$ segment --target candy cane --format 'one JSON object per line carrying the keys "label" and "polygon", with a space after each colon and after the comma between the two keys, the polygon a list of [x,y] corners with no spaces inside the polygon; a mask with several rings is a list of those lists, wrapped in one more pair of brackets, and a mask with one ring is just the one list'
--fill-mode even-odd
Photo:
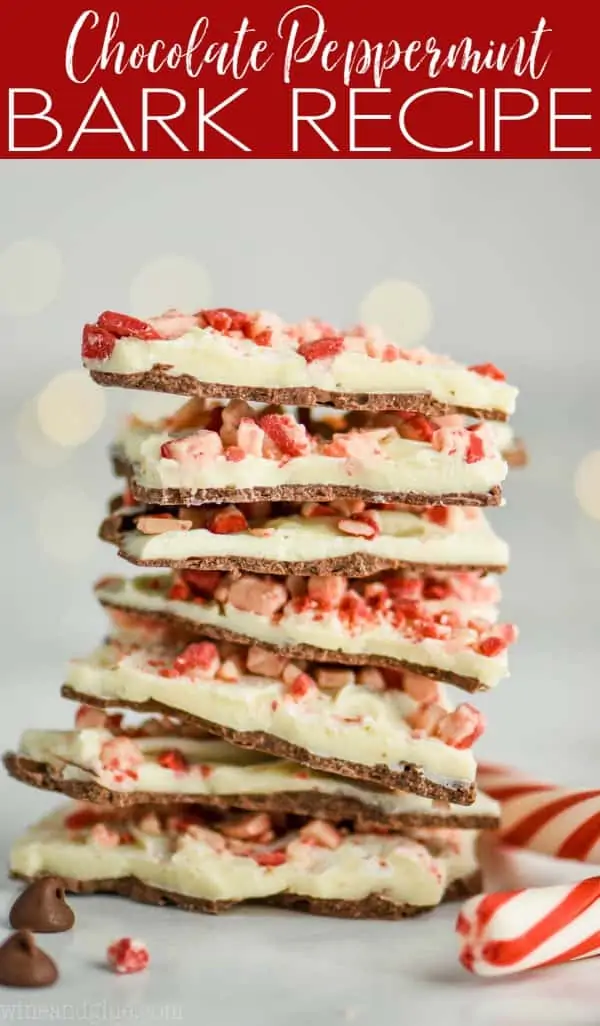
{"label": "candy cane", "polygon": [[464,968],[477,975],[490,976],[503,975],[589,957],[600,954],[600,878],[591,878],[571,886],[555,886],[485,894],[470,899],[463,905],[456,923],[456,930],[461,939],[459,959]]}
{"label": "candy cane", "polygon": [[528,849],[556,857],[600,865],[600,790],[569,790],[528,778],[509,768],[483,764],[478,771],[478,782],[482,789],[501,803],[501,824],[499,835],[504,844]]}

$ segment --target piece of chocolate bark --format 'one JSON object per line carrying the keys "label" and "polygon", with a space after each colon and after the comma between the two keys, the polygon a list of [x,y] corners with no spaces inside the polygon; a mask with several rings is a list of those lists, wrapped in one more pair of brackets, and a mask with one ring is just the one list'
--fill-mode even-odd
{"label": "piece of chocolate bark", "polygon": [[376,666],[403,669],[451,683],[471,692],[492,687],[508,673],[507,647],[517,636],[513,625],[495,623],[498,588],[493,579],[470,574],[448,575],[441,574],[417,575],[390,572],[376,578],[349,580],[341,576],[313,577],[278,577],[228,574],[217,571],[181,571],[176,573],[147,575],[132,580],[116,576],[102,579],[95,587],[96,596],[118,626],[148,633],[161,622],[187,639],[199,634],[238,643],[256,643],[290,657],[333,662],[351,666]]}
{"label": "piece of chocolate bark", "polygon": [[27,730],[22,737],[17,752],[6,752],[3,763],[11,775],[24,783],[47,790],[59,792],[77,800],[115,807],[193,803],[199,806],[301,814],[334,822],[347,822],[363,830],[368,826],[400,831],[410,827],[439,827],[469,829],[497,828],[499,821],[498,805],[481,791],[472,806],[461,806],[400,791],[388,792],[364,783],[314,771],[298,764],[234,746],[214,738],[191,735],[174,722],[153,718],[138,727],[124,727],[122,718],[92,707],[81,706],[76,717],[77,730]]}
{"label": "piece of chocolate bark", "polygon": [[443,900],[475,892],[479,882],[475,831],[429,831],[428,839],[385,833],[361,833],[320,820],[284,815],[222,813],[190,808],[112,810],[76,805],[57,812],[34,825],[13,847],[9,861],[12,875],[26,879],[59,872],[69,890],[86,893],[116,893],[151,904],[171,904],[190,910],[217,913],[243,902],[268,903],[315,913],[356,918],[402,918],[432,909]]}
{"label": "piece of chocolate bark", "polygon": [[236,570],[270,574],[370,576],[387,569],[430,570],[483,573],[503,573],[508,562],[508,546],[494,533],[482,510],[472,507],[406,507],[399,504],[375,505],[359,500],[335,500],[330,503],[263,503],[190,507],[137,506],[128,492],[112,501],[111,510],[101,525],[99,536],[118,547],[120,556],[135,565],[150,567],[166,566],[181,569]]}
{"label": "piece of chocolate bark", "polygon": [[255,409],[238,399],[224,406],[209,406],[194,399],[171,416],[149,424],[132,417],[119,435],[113,451],[115,470],[127,476],[136,502],[191,506],[207,502],[302,501],[328,501],[338,498],[376,502],[401,502],[410,506],[445,505],[478,506],[499,505],[507,468],[487,423],[476,423],[468,427],[446,426],[420,414],[382,414],[381,426],[353,428],[345,417],[340,418],[341,429],[324,433],[322,425],[309,421],[307,426],[300,417],[274,409]]}
{"label": "piece of chocolate bark", "polygon": [[440,684],[409,674],[398,676],[388,685],[383,675],[371,667],[356,671],[297,662],[259,648],[200,641],[183,647],[159,646],[154,632],[152,647],[135,643],[125,634],[111,639],[87,658],[72,660],[62,695],[87,705],[163,713],[236,744],[325,771],[387,787],[470,806],[475,798],[475,761],[469,748],[484,730],[484,718],[466,702],[453,709]]}
{"label": "piece of chocolate bark", "polygon": [[454,410],[502,421],[513,412],[517,393],[494,364],[483,362],[467,367],[424,348],[406,349],[389,342],[379,329],[360,326],[342,331],[315,319],[291,325],[267,311],[245,312],[228,309],[211,309],[188,315],[173,311],[146,321],[108,310],[83,328],[82,361],[100,384],[206,397],[213,396],[241,397],[250,400],[307,406],[327,402],[346,409],[398,409],[430,413]]}

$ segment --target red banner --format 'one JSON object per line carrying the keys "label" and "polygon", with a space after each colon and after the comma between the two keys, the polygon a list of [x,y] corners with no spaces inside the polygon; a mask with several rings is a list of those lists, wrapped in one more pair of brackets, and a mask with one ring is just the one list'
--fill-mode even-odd
{"label": "red banner", "polygon": [[3,5],[1,154],[6,157],[279,158],[594,157],[599,153],[597,86],[600,75],[589,1],[533,3],[415,3],[401,6],[388,0],[365,5],[331,0],[295,5],[284,0],[118,1],[101,2],[87,9],[80,0],[62,0],[54,6],[38,1]]}

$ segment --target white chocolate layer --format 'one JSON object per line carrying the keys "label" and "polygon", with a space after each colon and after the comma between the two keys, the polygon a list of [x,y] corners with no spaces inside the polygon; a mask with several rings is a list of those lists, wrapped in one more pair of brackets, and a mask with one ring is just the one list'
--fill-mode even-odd
{"label": "white chocolate layer", "polygon": [[263,732],[303,748],[320,757],[338,759],[367,766],[383,764],[396,770],[408,763],[422,767],[427,778],[470,783],[475,780],[476,764],[471,751],[453,748],[437,739],[414,737],[405,718],[418,704],[399,689],[376,693],[363,686],[347,685],[333,695],[312,687],[302,698],[291,698],[282,681],[245,674],[236,684],[190,676],[164,677],[147,663],[153,652],[135,648],[128,653],[109,643],[99,647],[89,658],[71,661],[66,682],[85,696],[138,703],[154,700],[176,713],[180,711],[241,732]]}
{"label": "white chocolate layer", "polygon": [[442,363],[418,363],[403,358],[389,363],[356,351],[344,351],[332,359],[307,362],[287,340],[265,347],[243,338],[232,338],[210,328],[193,328],[177,338],[168,340],[117,339],[111,357],[103,360],[83,360],[88,369],[114,374],[137,374],[151,371],[158,364],[167,365],[170,378],[188,374],[201,382],[260,388],[320,388],[331,392],[374,393],[394,393],[409,392],[428,393],[441,403],[510,414],[514,412],[518,390],[505,382],[482,376],[450,361]]}
{"label": "white chocolate layer", "polygon": [[362,488],[376,495],[383,493],[429,496],[434,497],[447,494],[485,494],[505,479],[508,467],[499,453],[468,464],[460,454],[449,455],[435,450],[430,444],[405,439],[393,432],[379,444],[383,455],[362,461],[313,453],[284,461],[249,455],[239,462],[230,462],[222,454],[210,460],[187,460],[183,462],[161,456],[161,446],[172,438],[167,432],[148,425],[133,424],[126,427],[117,438],[117,450],[133,468],[136,485],[148,489],[247,489],[286,486],[338,486]]}
{"label": "white chocolate layer", "polygon": [[237,534],[216,534],[202,527],[186,531],[177,530],[148,536],[136,530],[126,532],[121,545],[125,554],[139,560],[176,560],[213,556],[235,556],[284,562],[313,561],[363,554],[399,562],[431,565],[499,567],[506,566],[509,558],[508,545],[497,536],[482,513],[470,520],[459,530],[435,524],[423,517],[404,511],[380,510],[378,514],[381,526],[381,534],[372,539],[344,534],[336,527],[337,519],[327,516],[309,519],[298,515],[279,517],[265,522],[264,528],[272,534],[253,535],[247,531]]}
{"label": "white chocolate layer", "polygon": [[[198,626],[222,627],[241,635],[285,649],[286,645],[303,644],[329,651],[393,658],[400,661],[438,670],[441,676],[448,672],[476,678],[484,688],[491,688],[508,675],[508,662],[506,650],[493,657],[483,656],[473,649],[464,647],[455,649],[446,642],[433,638],[412,641],[388,620],[352,633],[346,629],[335,612],[323,612],[321,619],[316,619],[310,612],[297,614],[286,610],[277,622],[266,616],[240,610],[228,603],[222,607],[216,602],[198,603],[169,599],[164,593],[137,589],[132,580],[114,578],[108,585],[96,588],[96,596],[104,603],[150,613],[170,613]],[[468,609],[469,616],[490,615],[487,604],[482,611],[474,607]],[[449,607],[445,600],[441,605]]]}
{"label": "white chocolate layer", "polygon": [[[22,736],[19,747],[20,754],[36,761],[51,765],[65,780],[94,781],[112,791],[133,791],[196,796],[259,795],[308,791],[353,799],[364,804],[366,814],[370,808],[389,816],[414,815],[446,817],[500,816],[498,803],[479,791],[475,803],[469,806],[446,803],[401,791],[383,791],[361,783],[302,767],[298,764],[233,746],[224,741],[199,739],[173,735],[135,738],[135,742],[145,759],[136,769],[137,779],[106,769],[101,758],[102,745],[114,736],[104,728],[89,728],[74,731],[27,730]],[[183,773],[162,765],[155,759],[161,752],[172,749],[182,752],[189,768]]]}
{"label": "white chocolate layer", "polygon": [[164,836],[149,836],[132,824],[130,828],[135,842],[111,848],[98,845],[86,832],[82,837],[64,827],[64,820],[75,808],[70,806],[32,826],[14,845],[10,858],[11,871],[28,876],[55,874],[84,881],[133,877],[143,883],[175,893],[206,900],[241,900],[262,898],[286,892],[314,898],[360,900],[376,893],[395,904],[408,904],[422,907],[437,906],[452,880],[470,876],[476,869],[475,844],[476,834],[462,830],[459,850],[447,849],[442,855],[432,856],[422,844],[399,835],[348,835],[335,850],[304,843],[292,834],[286,848],[287,860],[279,866],[261,866],[249,856],[214,851],[205,841],[186,835],[182,836],[176,851]]}

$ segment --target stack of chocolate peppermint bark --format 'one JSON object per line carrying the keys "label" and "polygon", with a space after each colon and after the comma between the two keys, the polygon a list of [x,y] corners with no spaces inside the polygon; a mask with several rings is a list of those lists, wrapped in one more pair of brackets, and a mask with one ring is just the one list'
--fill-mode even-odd
{"label": "stack of chocolate peppermint bark", "polygon": [[[112,891],[146,901],[213,912],[250,899],[335,915],[400,918],[478,888],[477,833],[497,824],[498,806],[475,788],[476,764],[470,747],[485,727],[481,713],[468,702],[455,703],[456,690],[485,691],[507,675],[507,650],[516,628],[497,622],[498,574],[506,568],[508,552],[485,518],[484,507],[500,505],[507,455],[520,452],[506,426],[517,393],[491,363],[468,368],[422,349],[405,351],[363,326],[344,333],[316,320],[289,326],[274,315],[219,309],[188,316],[172,312],[145,322],[109,311],[83,330],[83,362],[99,384],[170,392],[189,398],[174,414],[150,425],[132,417],[112,448],[113,468],[125,481],[100,530],[127,561],[150,572],[98,581],[95,592],[111,621],[111,636],[93,654],[72,662],[62,694],[80,704],[74,731],[28,731],[5,761],[9,772],[25,782],[69,795],[79,801],[36,825],[13,849],[12,870],[19,877],[59,873],[75,891]],[[121,711],[130,709],[148,717],[128,725]]]}

